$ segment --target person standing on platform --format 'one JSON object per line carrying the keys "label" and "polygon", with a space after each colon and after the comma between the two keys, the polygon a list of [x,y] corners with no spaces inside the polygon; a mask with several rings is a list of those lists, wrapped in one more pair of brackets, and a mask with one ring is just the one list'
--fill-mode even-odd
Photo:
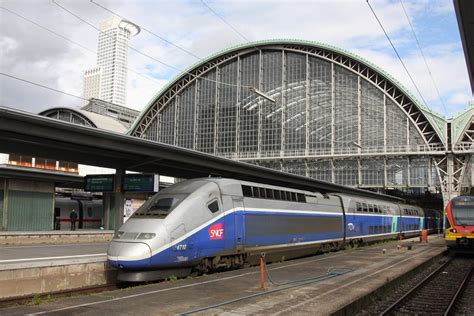
{"label": "person standing on platform", "polygon": [[77,214],[73,208],[70,214],[71,227],[71,231],[74,231],[75,230],[75,226],[77,218],[78,217]]}

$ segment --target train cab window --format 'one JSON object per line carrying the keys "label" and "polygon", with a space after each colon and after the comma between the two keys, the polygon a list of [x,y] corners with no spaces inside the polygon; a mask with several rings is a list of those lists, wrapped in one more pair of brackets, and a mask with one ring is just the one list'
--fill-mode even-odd
{"label": "train cab window", "polygon": [[186,198],[187,194],[162,194],[158,193],[151,198],[140,207],[132,216],[135,217],[146,216],[150,216],[158,218],[164,218]]}
{"label": "train cab window", "polygon": [[242,190],[244,198],[245,197],[252,197],[253,195],[252,188],[249,186],[242,185]]}
{"label": "train cab window", "polygon": [[304,194],[299,193],[298,192],[297,197],[298,202],[306,202],[306,199]]}
{"label": "train cab window", "polygon": [[361,204],[363,205],[363,212],[368,212],[368,207],[366,203]]}
{"label": "train cab window", "polygon": [[356,207],[358,212],[362,212],[362,206],[360,202],[356,202]]}
{"label": "train cab window", "polygon": [[216,200],[212,201],[212,202],[208,204],[208,209],[213,213],[215,213],[219,211],[219,205],[217,200]]}

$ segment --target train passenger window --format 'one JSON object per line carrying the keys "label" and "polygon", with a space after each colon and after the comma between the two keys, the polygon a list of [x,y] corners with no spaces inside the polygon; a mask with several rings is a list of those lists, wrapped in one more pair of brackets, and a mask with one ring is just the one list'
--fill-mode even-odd
{"label": "train passenger window", "polygon": [[270,199],[274,199],[273,190],[271,189],[265,189],[266,191],[266,198]]}
{"label": "train passenger window", "polygon": [[249,186],[242,185],[243,196],[246,197],[253,197],[253,195],[252,188]]}
{"label": "train passenger window", "polygon": [[216,200],[212,201],[212,202],[208,204],[208,209],[213,213],[215,213],[219,211],[219,205],[217,200]]}
{"label": "train passenger window", "polygon": [[357,211],[360,212],[362,212],[362,206],[360,202],[356,202]]}
{"label": "train passenger window", "polygon": [[291,192],[286,191],[285,193],[286,195],[286,200],[288,201],[292,201],[292,199]]}
{"label": "train passenger window", "polygon": [[304,194],[298,193],[297,196],[298,202],[304,202],[302,203],[306,202],[306,199]]}
{"label": "train passenger window", "polygon": [[279,190],[274,190],[274,199],[279,200],[281,200],[281,195]]}
{"label": "train passenger window", "polygon": [[293,201],[297,201],[297,194],[295,192],[291,192],[291,200]]}
{"label": "train passenger window", "polygon": [[363,205],[363,212],[368,212],[368,207],[366,203],[361,204]]}
{"label": "train passenger window", "polygon": [[265,188],[260,188],[260,198],[266,198],[266,193]]}
{"label": "train passenger window", "polygon": [[373,213],[374,209],[373,211],[373,205],[372,204],[368,204],[368,206],[369,212]]}
{"label": "train passenger window", "polygon": [[379,213],[379,210],[378,205],[374,205],[374,211],[375,213]]}
{"label": "train passenger window", "polygon": [[258,198],[260,198],[260,195],[259,188],[255,187],[252,187],[253,191],[253,197]]}

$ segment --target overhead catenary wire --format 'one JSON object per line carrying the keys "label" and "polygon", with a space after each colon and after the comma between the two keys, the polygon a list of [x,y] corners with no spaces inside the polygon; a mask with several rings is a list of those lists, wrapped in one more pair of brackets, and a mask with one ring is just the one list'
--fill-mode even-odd
{"label": "overhead catenary wire", "polygon": [[[233,84],[224,82],[211,79],[185,71],[165,62],[147,54],[129,44],[127,44],[128,47],[139,54],[167,67],[181,72],[189,75],[195,78],[211,82],[222,85],[237,87],[242,87],[249,88],[252,86]],[[113,39],[113,37],[105,32],[101,30],[75,13],[58,3],[56,0],[52,0],[52,3],[56,5],[63,10],[82,22],[88,25],[100,33],[105,35]]]}
{"label": "overhead catenary wire", "polygon": [[413,78],[407,68],[400,55],[394,45],[388,34],[382,24],[380,20],[372,7],[369,1],[370,0],[366,0],[367,3],[370,9],[377,21],[379,25],[382,29],[386,37],[394,51],[397,56],[415,88],[420,96],[425,106],[427,106],[427,104],[421,92],[415,82]]}
{"label": "overhead catenary wire", "polygon": [[250,42],[250,40],[248,39],[231,24],[224,19],[225,18],[218,13],[203,0],[201,0],[201,3],[208,8],[209,12],[210,11],[216,16],[220,19],[236,33],[241,37],[247,42]]}
{"label": "overhead catenary wire", "polygon": [[400,3],[403,9],[403,11],[411,28],[413,34],[425,64],[431,79],[436,90],[440,101],[445,111],[447,112],[447,110],[444,102],[441,96],[440,92],[436,83],[434,79],[430,68],[425,57],[422,47],[419,41],[414,28],[408,15],[402,0],[400,0]]}
{"label": "overhead catenary wire", "polygon": [[[186,49],[181,46],[176,44],[169,40],[161,36],[146,28],[141,25],[136,23],[140,28],[141,30],[145,31],[172,46],[186,53],[191,56],[196,58],[200,60],[204,60],[203,59],[192,52]],[[116,16],[128,21],[132,21],[131,20],[116,12],[93,0],[90,0],[90,2],[108,12]]]}
{"label": "overhead catenary wire", "polygon": [[1,72],[0,71],[0,75],[8,77],[12,79],[20,81],[46,89],[50,90],[79,99],[87,101],[89,101],[89,100],[83,97],[76,95],[60,90],[50,87],[44,85],[25,79],[12,75]]}
{"label": "overhead catenary wire", "polygon": [[[93,54],[97,55],[97,52],[94,50],[75,41],[74,41],[67,37],[54,31],[18,13],[12,10],[2,6],[0,6],[0,9],[2,9],[17,17],[22,19],[48,32],[69,42]],[[127,69],[137,75],[154,82],[159,84],[163,87],[163,84],[157,80],[151,77],[147,76],[128,67]]]}

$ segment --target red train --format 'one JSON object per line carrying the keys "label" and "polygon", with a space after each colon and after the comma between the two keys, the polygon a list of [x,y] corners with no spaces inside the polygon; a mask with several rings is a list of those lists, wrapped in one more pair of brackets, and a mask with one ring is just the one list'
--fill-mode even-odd
{"label": "red train", "polygon": [[445,240],[448,248],[455,250],[465,250],[474,251],[474,196],[460,196],[452,199],[448,204],[445,211],[446,218],[445,221]]}

